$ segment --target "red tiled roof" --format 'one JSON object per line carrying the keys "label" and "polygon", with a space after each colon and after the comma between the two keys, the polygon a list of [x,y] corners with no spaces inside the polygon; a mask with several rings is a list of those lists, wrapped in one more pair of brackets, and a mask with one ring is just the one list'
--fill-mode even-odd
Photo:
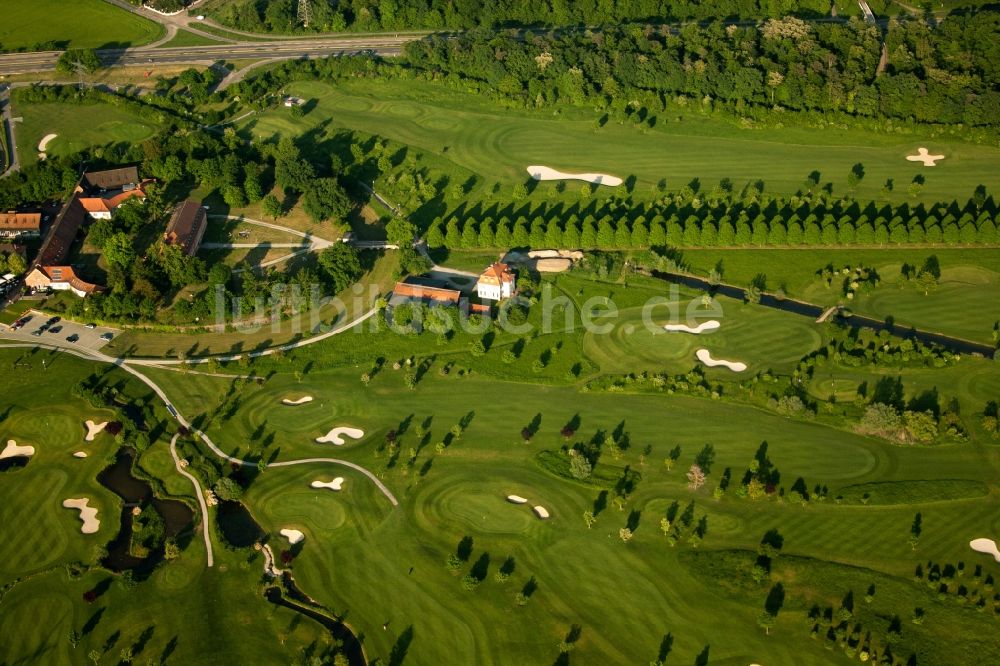
{"label": "red tiled roof", "polygon": [[36,212],[28,213],[11,211],[0,213],[0,231],[32,231],[36,232],[40,229],[41,219],[41,212]]}
{"label": "red tiled roof", "polygon": [[514,275],[509,269],[508,264],[497,262],[488,267],[480,276],[479,281],[489,284],[501,285],[506,282],[514,283]]}
{"label": "red tiled roof", "polygon": [[397,282],[393,289],[392,295],[407,298],[412,298],[457,304],[459,302],[460,292],[456,290],[427,286],[402,282]]}
{"label": "red tiled roof", "polygon": [[89,294],[101,290],[100,286],[88,282],[77,276],[71,266],[37,266],[35,270],[42,272],[47,279],[52,283],[67,283],[74,289]]}

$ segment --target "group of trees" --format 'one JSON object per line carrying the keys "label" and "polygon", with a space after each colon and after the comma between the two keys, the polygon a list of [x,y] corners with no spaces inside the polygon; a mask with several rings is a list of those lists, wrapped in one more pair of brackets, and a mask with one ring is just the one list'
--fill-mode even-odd
{"label": "group of trees", "polygon": [[750,107],[780,106],[788,109],[936,123],[993,126],[1000,124],[1000,93],[995,89],[1000,77],[1000,12],[980,11],[973,14],[953,14],[935,27],[922,18],[901,18],[890,21],[885,36],[889,56],[887,69],[877,76],[882,38],[879,29],[856,18],[846,22],[811,23],[792,17],[770,19],[759,25],[713,23],[675,28],[664,26],[631,26],[591,32],[566,32],[519,36],[483,31],[411,42],[404,47],[410,66],[433,74],[455,77],[504,102],[534,107],[557,102],[600,106],[623,118],[632,112],[656,114],[670,108],[723,104],[744,115]]}
{"label": "group of trees", "polygon": [[426,237],[429,246],[453,249],[533,247],[628,249],[666,246],[699,247],[814,245],[982,244],[995,246],[1000,240],[994,218],[989,212],[959,212],[935,207],[932,212],[907,207],[862,210],[856,205],[820,207],[780,205],[729,207],[722,205],[714,209],[670,208],[671,213],[656,206],[636,206],[631,210],[606,210],[597,214],[553,216],[541,208],[531,220],[522,214],[512,222],[506,215],[495,221],[491,217],[441,220],[437,218],[429,227]]}
{"label": "group of trees", "polygon": [[0,251],[0,275],[8,273],[12,273],[16,275],[22,275],[26,270],[27,266],[24,257],[16,252],[11,252],[7,253]]}
{"label": "group of trees", "polygon": [[[556,26],[613,24],[636,21],[673,21],[736,18],[776,17],[791,14],[809,17],[827,16],[830,11],[830,2],[823,0],[676,0],[667,4],[650,0],[622,0],[617,2],[557,0],[540,4],[523,0],[500,3],[492,3],[479,0],[377,0],[309,0],[308,25],[299,8],[300,0],[238,0],[219,4],[207,10],[213,18],[235,28],[253,31],[293,32],[349,29],[367,31],[415,28],[456,29],[518,25]],[[837,2],[841,13],[858,11],[849,3]],[[877,12],[883,2],[872,2]],[[182,0],[156,0],[162,2],[178,3]]]}

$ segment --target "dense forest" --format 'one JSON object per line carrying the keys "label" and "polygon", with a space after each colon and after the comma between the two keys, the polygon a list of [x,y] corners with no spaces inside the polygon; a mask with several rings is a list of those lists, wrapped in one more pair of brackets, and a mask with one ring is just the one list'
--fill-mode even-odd
{"label": "dense forest", "polygon": [[[742,19],[791,15],[806,17],[828,16],[835,4],[840,14],[859,13],[855,2],[823,0],[673,0],[668,3],[655,0],[554,0],[540,3],[529,0],[503,0],[496,2],[473,0],[309,0],[309,25],[300,20],[299,0],[216,0],[206,4],[203,10],[219,22],[241,30],[283,32],[339,30],[350,29],[365,31],[415,29],[466,29],[475,27],[592,25],[602,25],[641,21],[658,22],[715,19]],[[870,4],[877,13],[890,4],[887,0],[874,0]]]}
{"label": "dense forest", "polygon": [[751,109],[776,108],[933,123],[993,126],[1000,124],[1000,12],[984,11],[971,15],[952,15],[936,26],[916,17],[890,20],[884,37],[889,60],[879,72],[882,36],[879,29],[855,19],[842,23],[809,23],[793,17],[770,19],[759,26],[689,25],[679,29],[634,27],[592,32],[566,32],[528,35],[523,39],[504,33],[475,31],[449,38],[438,36],[406,45],[408,64],[435,77],[456,77],[499,99],[525,106],[542,106],[556,101],[596,105],[620,116],[643,107],[655,113],[671,106],[724,104],[751,116]]}

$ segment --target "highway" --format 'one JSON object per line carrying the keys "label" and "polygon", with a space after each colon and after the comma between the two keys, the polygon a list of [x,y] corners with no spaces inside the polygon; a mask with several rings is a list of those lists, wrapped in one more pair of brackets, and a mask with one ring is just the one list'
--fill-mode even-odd
{"label": "highway", "polygon": [[[312,58],[371,51],[377,54],[387,56],[400,54],[402,45],[415,39],[421,39],[420,35],[403,35],[398,36],[371,36],[359,38],[341,38],[237,43],[190,47],[108,49],[96,52],[104,66],[117,66],[213,62],[221,60],[248,59],[285,59]],[[54,70],[61,51],[47,51],[30,53],[16,53],[0,55],[0,75],[7,75],[50,71]]]}

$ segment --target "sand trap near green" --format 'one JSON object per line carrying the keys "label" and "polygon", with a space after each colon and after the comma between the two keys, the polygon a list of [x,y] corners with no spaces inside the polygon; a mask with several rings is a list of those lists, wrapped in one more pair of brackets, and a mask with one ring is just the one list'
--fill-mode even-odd
{"label": "sand trap near green", "polygon": [[107,425],[107,422],[96,423],[91,420],[87,420],[85,424],[87,428],[88,432],[85,438],[86,441],[93,441],[100,432],[102,432]]}
{"label": "sand trap near green", "polygon": [[917,155],[907,155],[906,160],[914,162],[922,162],[924,166],[931,167],[936,166],[936,162],[945,158],[945,155],[939,154],[931,155],[926,147],[919,147]]}
{"label": "sand trap near green", "polygon": [[747,364],[740,362],[713,358],[707,349],[700,349],[696,351],[696,356],[700,362],[709,367],[725,367],[735,372],[741,372],[747,370]]}
{"label": "sand trap near green", "polygon": [[332,429],[325,435],[316,439],[316,443],[332,443],[337,446],[341,446],[345,443],[344,436],[354,439],[361,439],[364,435],[364,431],[360,429],[349,427],[337,427]]}
{"label": "sand trap near green", "polygon": [[986,538],[979,538],[971,541],[969,545],[974,550],[978,552],[988,554],[993,556],[997,562],[1000,562],[1000,550],[994,540]]}
{"label": "sand trap near green", "polygon": [[300,543],[304,538],[303,532],[295,529],[287,528],[279,530],[281,535],[288,539],[289,543],[293,545]]}
{"label": "sand trap near green", "polygon": [[699,334],[704,332],[718,329],[721,325],[719,321],[715,320],[708,320],[694,327],[689,326],[685,324],[668,324],[664,325],[664,329],[669,332],[685,332],[695,334]]}
{"label": "sand trap near green", "polygon": [[342,488],[342,485],[344,481],[344,477],[337,477],[329,482],[325,482],[318,480],[311,482],[310,486],[313,488],[320,489],[324,488],[339,492]]}
{"label": "sand trap near green", "polygon": [[313,397],[308,395],[294,400],[290,399],[283,399],[282,402],[285,405],[292,406],[296,406],[308,403],[312,401]]}
{"label": "sand trap near green", "polygon": [[89,506],[89,498],[74,498],[63,500],[63,507],[79,510],[82,523],[81,530],[82,534],[92,534],[98,532],[100,525],[100,521],[97,517],[98,509]]}
{"label": "sand trap near green", "polygon": [[8,441],[3,451],[0,451],[0,459],[4,459],[14,457],[20,457],[25,456],[29,457],[34,455],[35,451],[35,447],[28,445],[19,445],[13,440],[8,440]]}
{"label": "sand trap near green", "polygon": [[571,173],[559,171],[546,166],[537,165],[527,166],[527,170],[533,179],[540,181],[563,180],[580,180],[597,185],[605,185],[615,187],[621,185],[623,181],[618,177],[606,174],[596,173]]}

